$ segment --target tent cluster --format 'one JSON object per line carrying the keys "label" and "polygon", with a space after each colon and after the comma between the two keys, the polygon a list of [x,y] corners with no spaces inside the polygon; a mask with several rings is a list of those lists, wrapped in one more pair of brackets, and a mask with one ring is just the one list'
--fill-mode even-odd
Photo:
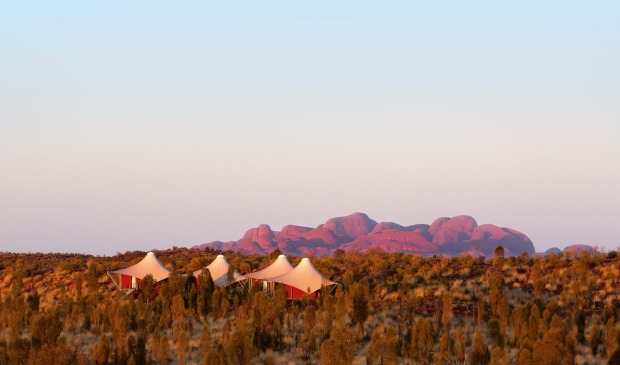
{"label": "tent cluster", "polygon": [[[308,258],[303,258],[297,266],[293,267],[285,255],[281,255],[269,266],[262,270],[248,274],[242,276],[236,269],[229,273],[230,265],[223,255],[218,255],[214,261],[203,269],[193,272],[193,276],[198,279],[203,270],[208,270],[216,287],[225,287],[230,285],[239,284],[243,286],[244,282],[249,281],[250,286],[256,282],[262,283],[263,287],[268,293],[272,293],[280,286],[284,287],[289,299],[300,298],[307,294],[313,297],[318,297],[321,288],[337,284],[323,276],[313,265]],[[170,272],[157,258],[154,253],[149,252],[141,261],[130,267],[108,272],[110,276],[119,289],[126,291],[130,293],[140,289],[142,280],[149,274],[153,277],[157,287],[162,282],[168,279]],[[119,279],[118,284],[110,274],[118,275]]]}
{"label": "tent cluster", "polygon": [[300,298],[307,294],[313,297],[318,296],[321,288],[337,284],[322,275],[314,266],[308,258],[303,258],[299,264],[294,268],[290,263],[285,255],[280,255],[271,265],[264,269],[244,276],[252,282],[262,282],[264,288],[268,293],[272,293],[280,286],[284,287],[289,299]]}

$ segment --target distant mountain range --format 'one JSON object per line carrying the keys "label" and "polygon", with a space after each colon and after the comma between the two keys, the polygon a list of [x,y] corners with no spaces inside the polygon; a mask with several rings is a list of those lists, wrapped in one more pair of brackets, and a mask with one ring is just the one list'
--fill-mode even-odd
{"label": "distant mountain range", "polygon": [[562,250],[561,248],[553,247],[549,249],[544,252],[545,254],[556,253],[556,254],[561,252],[572,251],[590,251],[588,252],[593,253],[596,251],[595,248],[589,245],[581,244],[575,244],[567,246]]}
{"label": "distant mountain range", "polygon": [[304,255],[313,254],[317,256],[333,254],[337,249],[363,251],[373,248],[379,248],[389,252],[400,252],[426,256],[439,255],[455,256],[468,255],[479,255],[492,256],[495,248],[500,245],[504,248],[507,256],[515,256],[525,252],[529,254],[535,254],[534,245],[525,234],[509,228],[503,228],[490,224],[478,225],[475,219],[469,216],[444,217],[436,219],[432,224],[418,224],[406,226],[391,222],[376,222],[363,213],[354,213],[344,217],[333,218],[315,228],[291,225],[284,226],[281,231],[274,231],[266,224],[248,230],[242,238],[236,241],[226,242],[216,241],[195,246],[193,248],[237,251],[244,254],[255,254],[270,253],[277,248],[289,255]]}

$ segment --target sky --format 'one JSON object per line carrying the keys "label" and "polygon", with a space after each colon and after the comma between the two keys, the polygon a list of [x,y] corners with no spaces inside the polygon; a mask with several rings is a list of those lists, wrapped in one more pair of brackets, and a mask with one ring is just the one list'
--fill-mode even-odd
{"label": "sky", "polygon": [[240,238],[246,230],[265,222],[276,230],[287,224],[317,226],[332,217],[363,211],[376,221],[394,221],[401,224],[430,223],[439,216],[471,215],[479,222],[513,228],[529,235],[538,251],[581,242],[614,250],[620,243],[620,29],[618,1],[512,1],[264,1],[21,1],[0,2],[0,252],[75,252],[106,255],[133,250],[150,250]]}

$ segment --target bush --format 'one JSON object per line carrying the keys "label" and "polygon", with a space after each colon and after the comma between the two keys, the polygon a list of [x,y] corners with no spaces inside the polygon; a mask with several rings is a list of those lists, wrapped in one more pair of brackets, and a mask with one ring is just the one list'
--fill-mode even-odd
{"label": "bush", "polygon": [[618,349],[611,355],[607,363],[609,365],[620,365],[620,349]]}
{"label": "bush", "polygon": [[84,261],[80,259],[72,259],[74,260],[70,260],[62,262],[59,267],[61,271],[68,272],[72,272],[77,271],[85,267]]}

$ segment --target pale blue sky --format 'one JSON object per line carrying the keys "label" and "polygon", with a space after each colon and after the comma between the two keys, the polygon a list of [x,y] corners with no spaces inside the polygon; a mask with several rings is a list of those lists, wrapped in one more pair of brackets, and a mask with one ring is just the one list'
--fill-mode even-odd
{"label": "pale blue sky", "polygon": [[440,216],[473,215],[479,222],[511,227],[529,235],[538,250],[575,243],[619,246],[620,188],[620,4],[616,2],[536,1],[503,2],[426,1],[252,2],[82,1],[17,1],[0,3],[0,251],[64,251],[106,254],[133,249],[144,250],[239,238],[246,229],[266,222],[276,230],[288,223],[315,226],[329,218],[361,210],[373,218],[405,224],[428,223]]}

